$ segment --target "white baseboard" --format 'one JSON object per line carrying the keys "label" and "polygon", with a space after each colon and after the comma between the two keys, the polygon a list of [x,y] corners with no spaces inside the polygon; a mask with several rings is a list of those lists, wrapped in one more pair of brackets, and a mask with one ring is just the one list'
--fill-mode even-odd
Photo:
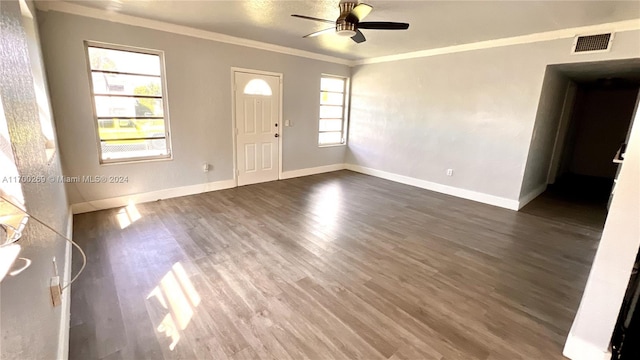
{"label": "white baseboard", "polygon": [[345,169],[345,164],[335,164],[317,167],[301,169],[282,172],[281,179],[287,179],[306,176],[323,173],[341,170]]}
{"label": "white baseboard", "polygon": [[[334,164],[324,166],[287,171],[281,173],[281,180],[347,169],[353,171],[433,191],[513,210],[519,210],[521,201],[513,200],[473,191],[435,183],[424,180],[351,164]],[[86,202],[73,204],[72,209],[74,214],[82,213],[125,206],[131,203],[142,203],[164,199],[197,194],[207,192],[232,188],[236,186],[235,180],[231,179],[212,183],[200,184],[117,197]]]}
{"label": "white baseboard", "polygon": [[563,355],[572,360],[610,360],[612,356],[611,352],[607,350],[604,351],[589,343],[579,338],[574,336],[570,333],[565,344]]}
{"label": "white baseboard", "polygon": [[233,179],[220,181],[186,186],[123,196],[86,202],[73,204],[72,209],[74,214],[89,212],[125,206],[131,203],[141,203],[155,201],[160,199],[164,199],[190,195],[236,187],[236,181]]}
{"label": "white baseboard", "polygon": [[[61,311],[61,316],[59,334],[59,339],[57,359],[60,360],[64,360],[68,359],[69,349],[70,314],[71,296],[71,287],[62,292]],[[69,283],[71,279],[72,251],[72,246],[70,242],[65,242],[65,258],[63,270],[63,285]],[[69,209],[66,235],[69,239],[73,239],[73,212]]]}
{"label": "white baseboard", "polygon": [[520,198],[518,208],[519,211],[522,208],[541,194],[547,189],[547,184],[543,184],[543,185],[535,189],[524,196]]}
{"label": "white baseboard", "polygon": [[[131,202],[136,203],[141,203],[155,201],[159,199],[164,199],[190,195],[236,187],[235,179],[221,181],[187,186],[160,190],[144,193],[123,196],[86,202],[73,204],[72,209],[74,214],[84,213],[89,212],[126,206]],[[345,168],[343,163],[310,168],[282,172],[281,179],[287,179],[341,170]]]}
{"label": "white baseboard", "polygon": [[516,200],[509,199],[496,196],[473,191],[435,183],[424,180],[379,170],[374,169],[352,164],[345,164],[345,168],[352,171],[374,176],[393,181],[433,191],[466,199],[483,203],[513,210],[518,210],[519,202]]}

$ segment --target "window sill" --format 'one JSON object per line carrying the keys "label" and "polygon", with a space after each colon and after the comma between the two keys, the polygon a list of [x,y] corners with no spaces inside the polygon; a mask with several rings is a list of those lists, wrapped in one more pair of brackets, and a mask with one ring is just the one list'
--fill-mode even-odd
{"label": "window sill", "polygon": [[319,148],[338,147],[341,146],[347,146],[347,144],[345,143],[339,143],[337,144],[332,144],[318,145]]}
{"label": "window sill", "polygon": [[120,160],[100,160],[100,165],[103,166],[119,165],[132,164],[136,164],[146,162],[152,162],[169,161],[173,160],[172,154],[167,156],[159,157],[144,158],[132,159],[132,158]]}

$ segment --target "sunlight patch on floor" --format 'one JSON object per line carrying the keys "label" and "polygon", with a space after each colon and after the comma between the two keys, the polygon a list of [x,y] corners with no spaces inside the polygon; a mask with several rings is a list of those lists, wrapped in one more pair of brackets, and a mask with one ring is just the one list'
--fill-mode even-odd
{"label": "sunlight patch on floor", "polygon": [[342,207],[342,190],[340,186],[336,184],[328,184],[322,188],[320,192],[311,204],[311,211],[316,217],[318,223],[327,234],[334,235],[336,228],[336,223],[339,218],[339,214]]}
{"label": "sunlight patch on floor", "polygon": [[201,302],[201,298],[186,273],[182,265],[178,262],[173,265],[171,270],[162,278],[158,286],[153,289],[147,297],[147,301],[155,296],[161,306],[168,311],[161,322],[156,329],[159,333],[164,333],[166,337],[170,337],[172,341],[168,348],[173,351],[180,340],[181,336],[180,331],[187,328],[194,315],[194,310]]}
{"label": "sunlight patch on floor", "polygon": [[121,229],[124,229],[141,218],[142,217],[134,203],[129,203],[129,205],[119,210],[116,216]]}

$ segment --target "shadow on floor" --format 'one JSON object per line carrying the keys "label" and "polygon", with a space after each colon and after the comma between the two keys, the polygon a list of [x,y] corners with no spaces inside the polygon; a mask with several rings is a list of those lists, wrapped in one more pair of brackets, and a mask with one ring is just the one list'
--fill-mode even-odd
{"label": "shadow on floor", "polygon": [[571,224],[602,230],[607,214],[607,204],[614,180],[569,174],[557,180],[555,184],[550,185],[545,192],[521,209],[520,212]]}

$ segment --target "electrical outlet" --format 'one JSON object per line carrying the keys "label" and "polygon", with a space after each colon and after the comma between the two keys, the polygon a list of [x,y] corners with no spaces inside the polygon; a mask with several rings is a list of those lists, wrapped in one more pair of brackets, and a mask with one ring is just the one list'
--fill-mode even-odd
{"label": "electrical outlet", "polygon": [[51,299],[54,307],[56,307],[61,305],[61,300],[62,292],[60,284],[60,278],[59,276],[55,276],[51,278],[50,283]]}
{"label": "electrical outlet", "polygon": [[453,169],[447,169],[446,174],[448,176],[453,176]]}

